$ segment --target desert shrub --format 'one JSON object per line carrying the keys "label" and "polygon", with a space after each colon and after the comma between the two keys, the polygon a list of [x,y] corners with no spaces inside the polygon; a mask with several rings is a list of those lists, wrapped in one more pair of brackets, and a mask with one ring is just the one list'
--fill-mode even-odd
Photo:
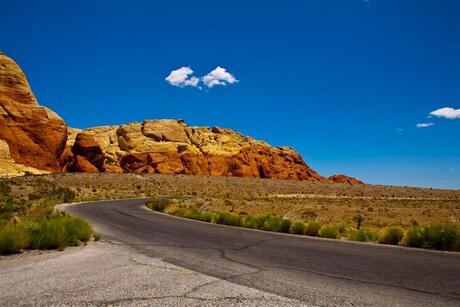
{"label": "desert shrub", "polygon": [[243,227],[249,228],[256,229],[258,228],[261,221],[262,220],[258,217],[256,217],[249,215],[248,215],[244,217],[243,223]]}
{"label": "desert shrub", "polygon": [[57,215],[43,219],[35,223],[31,223],[24,227],[30,235],[31,240],[30,241],[29,249],[63,249],[68,246],[72,246],[77,245],[82,242],[87,242],[91,237],[93,233],[91,226],[80,218],[71,216]]}
{"label": "desert shrub", "polygon": [[309,221],[307,225],[305,231],[305,235],[310,236],[318,236],[320,228],[321,228],[321,224],[315,221]]}
{"label": "desert shrub", "polygon": [[78,217],[69,216],[65,216],[62,218],[62,222],[65,228],[66,236],[65,240],[66,246],[74,246],[80,244],[80,242],[85,242],[89,241],[93,233],[92,227],[85,221]]}
{"label": "desert shrub", "polygon": [[[353,219],[357,224],[356,229],[358,229],[359,230],[365,219],[365,217],[361,214],[357,214],[357,215],[353,217]],[[371,208],[370,206],[369,209]]]}
{"label": "desert shrub", "polygon": [[146,206],[155,211],[164,212],[170,205],[175,203],[175,200],[167,198],[155,198],[146,202]]}
{"label": "desert shrub", "polygon": [[186,218],[190,218],[194,215],[194,211],[192,209],[184,208],[173,208],[175,209],[170,209],[172,210],[167,212],[169,213],[180,217]]}
{"label": "desert shrub", "polygon": [[388,227],[383,229],[380,233],[379,239],[378,242],[382,244],[385,244],[398,245],[401,241],[403,237],[404,232],[402,228],[398,227]]}
{"label": "desert shrub", "polygon": [[290,219],[282,219],[280,224],[279,231],[286,233],[288,233],[290,229],[292,222]]}
{"label": "desert shrub", "polygon": [[367,242],[374,242],[376,241],[378,236],[375,232],[368,230],[364,228],[359,228],[361,229],[352,232],[348,235],[347,239],[352,241]]}
{"label": "desert shrub", "polygon": [[220,224],[235,226],[241,226],[242,224],[242,217],[238,215],[230,213],[224,212],[222,212],[217,216],[216,221],[219,225]]}
{"label": "desert shrub", "polygon": [[3,196],[9,196],[12,190],[10,185],[6,182],[0,182],[0,197]]}
{"label": "desert shrub", "polygon": [[281,224],[282,219],[278,217],[270,215],[268,215],[265,219],[263,223],[260,228],[263,230],[272,231],[279,231]]}
{"label": "desert shrub", "polygon": [[198,220],[208,222],[213,222],[214,218],[215,218],[215,214],[214,213],[205,211],[206,212],[200,212],[199,217],[198,215]]}
{"label": "desert shrub", "polygon": [[328,224],[321,226],[321,227],[319,231],[319,236],[325,238],[329,238],[336,239],[339,237],[340,231],[339,233],[339,228],[335,225]]}
{"label": "desert shrub", "polygon": [[402,243],[405,246],[413,247],[417,247],[421,248],[426,246],[425,240],[424,235],[425,237],[425,229],[422,227],[418,226],[414,226],[405,231]]}
{"label": "desert shrub", "polygon": [[306,225],[302,222],[300,221],[296,221],[292,223],[290,230],[291,233],[296,234],[302,235],[304,234],[306,229]]}
{"label": "desert shrub", "polygon": [[343,235],[347,233],[349,229],[349,228],[348,224],[344,222],[341,222],[337,224],[337,225],[340,235]]}
{"label": "desert shrub", "polygon": [[94,241],[99,241],[101,239],[101,235],[100,234],[95,232],[93,235]]}
{"label": "desert shrub", "polygon": [[459,250],[460,246],[460,229],[456,225],[452,224],[434,224],[436,225],[431,225],[425,228],[424,239],[425,237],[425,247],[433,249],[444,250]]}
{"label": "desert shrub", "polygon": [[18,209],[12,198],[9,196],[0,196],[0,219],[6,222],[12,217],[13,213],[14,212]]}
{"label": "desert shrub", "polygon": [[9,254],[16,253],[25,248],[29,245],[30,239],[28,233],[23,230],[15,225],[8,225],[0,229],[0,254]]}

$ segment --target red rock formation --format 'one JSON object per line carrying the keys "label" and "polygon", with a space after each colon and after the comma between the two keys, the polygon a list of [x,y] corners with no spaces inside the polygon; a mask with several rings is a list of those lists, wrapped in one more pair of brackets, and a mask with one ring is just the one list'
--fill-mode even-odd
{"label": "red rock formation", "polygon": [[18,163],[44,170],[55,171],[61,171],[58,160],[63,151],[67,137],[67,127],[65,123],[57,114],[45,107],[38,105],[25,76],[20,68],[13,60],[0,52],[0,139],[6,141],[9,147],[12,158]]}
{"label": "red rock formation", "polygon": [[97,169],[102,171],[104,166],[105,158],[104,154],[100,146],[94,139],[92,136],[83,133],[79,133],[76,138],[74,144],[72,148],[72,152],[75,157],[83,157]]}
{"label": "red rock formation", "polygon": [[341,174],[337,174],[328,178],[328,180],[329,182],[338,183],[359,184],[364,184],[361,180]]}
{"label": "red rock formation", "polygon": [[120,166],[127,172],[136,172],[170,174],[186,174],[220,176],[232,176],[261,178],[284,179],[302,180],[321,181],[325,182],[326,178],[322,177],[307,166],[298,153],[291,149],[287,148],[281,148],[259,145],[255,145],[243,150],[238,154],[232,156],[204,155],[200,153],[193,153],[189,152],[179,153],[133,153],[125,155],[121,160]]}
{"label": "red rock formation", "polygon": [[72,166],[71,171],[76,172],[96,173],[98,173],[99,169],[89,161],[86,157],[78,155],[74,156],[74,161]]}

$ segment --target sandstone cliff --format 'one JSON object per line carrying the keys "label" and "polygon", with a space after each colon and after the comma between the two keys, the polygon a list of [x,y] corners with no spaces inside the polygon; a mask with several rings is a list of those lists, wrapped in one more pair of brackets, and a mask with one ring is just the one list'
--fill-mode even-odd
{"label": "sandstone cliff", "polygon": [[297,152],[287,147],[273,147],[264,142],[258,141],[231,130],[217,127],[194,127],[186,125],[183,120],[147,120],[141,123],[137,122],[118,126],[105,126],[79,130],[69,129],[68,142],[75,145],[71,148],[75,158],[66,164],[67,169],[72,171],[103,172],[132,172],[174,174],[187,174],[221,176],[232,176],[285,179],[323,181],[328,181],[308,167]]}
{"label": "sandstone cliff", "polygon": [[11,158],[16,163],[48,171],[60,171],[60,166],[58,160],[65,146],[67,134],[66,125],[64,121],[55,113],[49,109],[38,104],[31,90],[24,74],[17,64],[10,58],[0,52],[0,140],[4,141],[8,144]]}
{"label": "sandstone cliff", "polygon": [[336,182],[358,183],[358,180],[341,175],[325,178],[309,168],[296,151],[289,147],[274,147],[232,130],[216,127],[199,127],[189,126],[182,120],[149,120],[122,125],[106,126],[84,129],[68,128],[63,120],[55,113],[46,107],[38,105],[37,101],[22,70],[12,59],[0,52],[0,175],[16,175],[28,172],[38,173],[47,172],[105,172],[118,173],[127,172],[251,177]]}

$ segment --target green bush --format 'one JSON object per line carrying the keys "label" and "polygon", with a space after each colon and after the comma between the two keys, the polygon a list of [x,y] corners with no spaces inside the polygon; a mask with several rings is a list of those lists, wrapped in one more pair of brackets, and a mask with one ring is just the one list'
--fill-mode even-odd
{"label": "green bush", "polygon": [[425,237],[425,230],[423,227],[417,226],[413,226],[406,231],[403,238],[402,244],[405,246],[422,248],[426,246]]}
{"label": "green bush", "polygon": [[243,227],[254,229],[256,229],[258,228],[261,221],[260,217],[256,217],[249,215],[248,215],[244,217],[243,223]]}
{"label": "green bush", "polygon": [[198,215],[198,220],[208,222],[213,222],[215,218],[215,214],[211,212],[206,212],[206,211],[204,212],[200,212],[199,217]]}
{"label": "green bush", "polygon": [[30,243],[28,247],[30,249],[63,249],[68,246],[74,246],[79,244],[82,242],[87,242],[91,237],[93,233],[91,226],[80,218],[71,216],[56,215],[47,219],[43,219],[35,223],[31,223],[25,228],[30,235]]}
{"label": "green bush", "polygon": [[19,252],[21,249],[25,249],[29,244],[30,240],[29,235],[24,230],[19,227],[15,225],[8,225],[0,229],[0,254],[10,254]]}
{"label": "green bush", "polygon": [[382,244],[385,244],[398,245],[401,241],[403,237],[404,232],[402,228],[398,227],[387,227],[382,230],[380,234],[378,242]]}
{"label": "green bush", "polygon": [[305,235],[310,236],[317,236],[319,235],[319,231],[321,227],[321,224],[315,221],[309,221],[307,225],[305,231]]}
{"label": "green bush", "polygon": [[282,219],[281,221],[279,230],[282,232],[287,233],[289,233],[292,222],[290,219]]}
{"label": "green bush", "polygon": [[290,230],[291,233],[296,234],[302,235],[305,234],[306,226],[303,222],[299,221],[296,221],[292,223]]}
{"label": "green bush", "polygon": [[456,225],[452,224],[437,224],[428,226],[425,230],[425,234],[426,246],[429,248],[441,250],[458,250],[460,247],[460,229]]}
{"label": "green bush", "polygon": [[93,233],[92,227],[86,222],[80,218],[71,216],[65,216],[63,219],[63,224],[65,228],[66,236],[66,245],[71,246],[79,245],[82,241],[84,243],[89,241]]}
{"label": "green bush", "polygon": [[223,212],[217,216],[216,221],[219,225],[220,224],[235,226],[241,226],[242,224],[242,217],[234,214]]}
{"label": "green bush", "polygon": [[337,239],[339,236],[340,232],[338,227],[334,225],[326,224],[321,227],[319,231],[319,236],[324,238],[328,238]]}
{"label": "green bush", "polygon": [[281,225],[282,219],[278,217],[270,215],[268,215],[265,219],[263,223],[260,228],[263,230],[270,231],[279,231]]}
{"label": "green bush", "polygon": [[378,236],[377,233],[374,232],[363,228],[360,229],[352,232],[348,235],[347,239],[352,241],[367,242],[374,242],[376,241]]}

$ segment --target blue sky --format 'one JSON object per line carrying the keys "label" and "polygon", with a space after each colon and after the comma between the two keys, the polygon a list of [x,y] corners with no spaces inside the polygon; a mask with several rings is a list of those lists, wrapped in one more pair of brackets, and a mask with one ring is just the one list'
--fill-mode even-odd
{"label": "blue sky", "polygon": [[[63,117],[70,126],[81,128],[161,118],[184,118],[188,124],[229,127],[275,145],[290,145],[300,152],[309,165],[322,174],[345,173],[371,183],[431,187],[460,188],[460,120],[434,116],[428,118],[430,112],[445,107],[453,108],[449,114],[460,108],[460,0],[409,1],[356,0],[274,1],[43,1],[0,0],[0,50],[15,59],[23,68],[40,103],[50,107]],[[198,81],[197,86],[174,86],[164,79],[173,71],[182,67],[190,67]],[[219,66],[226,69],[238,82],[208,88],[202,78]],[[419,123],[434,124],[425,128],[416,128]]]}

